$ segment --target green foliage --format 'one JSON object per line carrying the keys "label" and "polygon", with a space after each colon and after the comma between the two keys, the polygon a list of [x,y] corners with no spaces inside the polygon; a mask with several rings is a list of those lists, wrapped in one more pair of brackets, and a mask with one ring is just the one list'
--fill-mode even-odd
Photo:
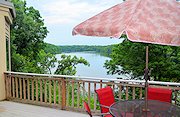
{"label": "green foliage", "polygon": [[[13,53],[12,54],[12,62],[13,60],[12,65],[13,66],[12,69],[14,71],[24,71],[25,73],[26,70],[25,65],[28,64],[29,64],[29,62],[27,58],[19,54]],[[25,67],[22,67],[23,66]]]}
{"label": "green foliage", "polygon": [[63,52],[79,52],[88,51],[92,51],[102,54],[100,55],[109,56],[111,52],[113,46],[112,45],[106,46],[94,46],[80,45],[75,45],[71,46],[59,46],[59,47],[62,53]]}
{"label": "green foliage", "polygon": [[[144,73],[145,63],[145,48],[147,44],[139,43],[132,43],[126,39],[120,44],[118,44],[114,46],[111,56],[112,60],[106,61],[105,66],[108,70],[108,74],[131,74],[131,78],[142,78],[142,77]],[[153,80],[170,81],[174,81],[178,82],[180,81],[179,76],[180,78],[180,47],[165,46],[152,44],[148,44],[149,48],[149,67],[152,71],[151,72],[151,77]]]}
{"label": "green foliage", "polygon": [[44,21],[40,15],[39,11],[35,9],[32,7],[28,7],[26,6],[26,2],[21,0],[12,0],[15,6],[17,17],[13,20],[13,24],[11,28],[12,28],[11,33],[12,31],[11,36],[12,43],[15,47],[16,45],[16,52],[21,55],[31,57],[31,59],[36,59],[37,55],[41,49],[43,49],[44,42],[43,41],[44,39],[47,35],[48,31],[46,27],[44,25]]}
{"label": "green foliage", "polygon": [[[50,73],[51,75],[51,68],[54,68],[57,61],[54,54],[55,54],[60,51],[59,47],[56,46],[51,44],[44,43],[44,39],[47,35],[48,31],[46,27],[44,25],[44,21],[41,16],[38,10],[37,10],[32,7],[28,7],[26,6],[26,2],[22,0],[12,0],[15,6],[17,16],[14,20],[13,24],[11,28],[11,37],[12,59],[12,71],[28,72],[35,73]],[[76,68],[75,66],[80,63],[87,65],[89,65],[89,64],[85,59],[81,58],[73,57],[72,59],[70,56],[66,57],[67,56],[62,56],[62,60],[58,61],[59,65],[57,71],[56,69],[56,74],[68,74],[74,75],[76,72]]]}
{"label": "green foliage", "polygon": [[66,53],[73,52],[80,52],[89,51],[93,51],[99,53],[104,56],[110,56],[113,46],[114,45],[102,46],[94,46],[80,45],[64,46],[58,46],[51,44],[46,43],[45,52],[48,53],[57,54],[61,54],[62,52]]}
{"label": "green foliage", "polygon": [[45,43],[45,47],[44,50],[46,53],[57,54],[61,54],[61,50],[59,46],[53,45],[54,44]]}
{"label": "green foliage", "polygon": [[76,56],[72,57],[69,55],[61,55],[61,60],[58,61],[58,67],[56,71],[55,70],[55,74],[68,75],[75,75],[76,73],[76,65],[79,64],[83,64],[87,66],[89,66],[89,63],[84,59],[82,57],[78,58]]}
{"label": "green foliage", "polygon": [[55,67],[55,62],[57,61],[54,55],[53,55],[49,53],[46,54],[42,49],[38,54],[38,58],[35,60],[31,60],[30,58],[19,54],[13,53],[12,57],[13,63],[12,61],[13,71],[19,71],[27,73],[29,72],[34,73],[51,73],[51,68]]}
{"label": "green foliage", "polygon": [[12,1],[14,4],[16,11],[17,17],[13,20],[13,24],[11,27],[11,37],[12,65],[12,69],[13,71],[30,72],[39,73],[43,73],[39,66],[39,61],[37,60],[39,57],[39,53],[43,48],[44,50],[44,43],[43,41],[46,36],[48,32],[47,28],[44,25],[44,21],[40,15],[39,11],[35,9],[32,7],[28,7],[26,6],[26,2],[22,0],[12,0]]}
{"label": "green foliage", "polygon": [[49,53],[45,53],[44,50],[41,50],[38,54],[38,60],[37,58],[38,64],[37,62],[39,69],[40,67],[41,73],[47,73],[51,74],[51,69],[55,67],[55,63],[57,62],[57,57],[56,59],[55,55]]}

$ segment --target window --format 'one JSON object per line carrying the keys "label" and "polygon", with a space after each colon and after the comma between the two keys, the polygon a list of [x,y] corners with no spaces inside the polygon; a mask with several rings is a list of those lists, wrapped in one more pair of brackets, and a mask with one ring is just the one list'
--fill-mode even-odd
{"label": "window", "polygon": [[10,46],[10,26],[8,22],[5,23],[5,28],[6,32],[5,30],[6,42],[6,60],[7,66],[6,66],[8,71],[11,71],[11,59]]}

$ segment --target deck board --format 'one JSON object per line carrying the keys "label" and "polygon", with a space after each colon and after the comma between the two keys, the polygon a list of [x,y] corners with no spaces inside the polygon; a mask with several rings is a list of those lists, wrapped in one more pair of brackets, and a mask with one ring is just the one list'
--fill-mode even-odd
{"label": "deck board", "polygon": [[0,101],[0,117],[88,117],[88,115],[86,114],[78,113],[76,112],[66,111],[58,109],[51,108],[39,106],[32,105],[19,103],[7,101]]}

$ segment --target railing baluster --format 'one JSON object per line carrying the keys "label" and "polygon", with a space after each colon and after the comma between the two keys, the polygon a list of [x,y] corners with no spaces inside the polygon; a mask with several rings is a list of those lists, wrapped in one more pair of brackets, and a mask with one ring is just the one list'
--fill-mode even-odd
{"label": "railing baluster", "polygon": [[77,92],[77,106],[79,109],[80,103],[80,82],[78,80],[77,85],[78,83]]}
{"label": "railing baluster", "polygon": [[64,110],[66,107],[66,82],[64,78],[62,78],[62,107],[60,107]]}
{"label": "railing baluster", "polygon": [[[82,85],[82,89],[83,93],[82,91],[83,96],[83,100],[85,100],[86,91],[85,93],[86,89],[85,88],[85,82],[83,80]],[[83,103],[83,107],[84,109],[84,105]]]}
{"label": "railing baluster", "polygon": [[102,80],[100,80],[100,88],[102,88]]}
{"label": "railing baluster", "polygon": [[122,87],[123,86],[119,85],[119,100],[123,99],[122,98],[121,96],[122,94]]}
{"label": "railing baluster", "polygon": [[69,81],[66,81],[66,88],[67,86],[66,90],[67,88],[66,93],[66,98],[67,98],[66,102],[66,106],[69,106],[69,85],[70,85]]}
{"label": "railing baluster", "polygon": [[[94,112],[96,109],[96,103],[97,105],[96,99],[97,101],[96,96],[97,98],[95,91],[94,93]],[[96,83],[94,81],[94,92],[96,89]]]}
{"label": "railing baluster", "polygon": [[61,82],[62,81],[58,80],[58,103],[61,104]]}
{"label": "railing baluster", "polygon": [[23,98],[26,99],[26,85],[25,82],[26,84],[24,77],[23,80]]}
{"label": "railing baluster", "polygon": [[10,76],[6,76],[5,83],[5,93],[7,98],[9,97],[8,94],[9,96],[8,91],[9,93],[8,85],[9,87],[8,81],[8,77]]}
{"label": "railing baluster", "polygon": [[49,101],[50,105],[52,101],[51,99],[52,97],[51,94],[52,96],[51,92],[52,88],[50,87],[52,87],[51,82],[51,80],[49,80]]}
{"label": "railing baluster", "polygon": [[70,106],[74,107],[74,79],[72,82],[72,105]]}
{"label": "railing baluster", "polygon": [[126,86],[126,100],[128,100],[128,86]]}
{"label": "railing baluster", "polygon": [[45,86],[44,93],[45,91],[44,95],[44,99],[46,104],[47,102],[47,80],[45,80],[44,83],[44,88]]}
{"label": "railing baluster", "polygon": [[33,98],[31,98],[33,102],[34,100],[34,79],[32,79],[32,95],[31,93],[32,97]]}
{"label": "railing baluster", "polygon": [[42,80],[40,80],[40,102],[43,102],[42,95],[43,91],[42,90]]}
{"label": "railing baluster", "polygon": [[142,99],[142,87],[140,87],[140,99]]}
{"label": "railing baluster", "polygon": [[28,78],[27,80],[27,84],[28,96],[28,100],[30,100],[30,83]]}
{"label": "railing baluster", "polygon": [[9,80],[9,96],[11,99],[12,95],[12,77],[10,75]]}
{"label": "railing baluster", "polygon": [[36,79],[36,101],[38,101],[38,79]]}
{"label": "railing baluster", "polygon": [[54,104],[56,104],[56,80],[54,80]]}
{"label": "railing baluster", "polygon": [[90,82],[88,82],[88,103],[90,106]]}
{"label": "railing baluster", "polygon": [[20,99],[22,99],[22,85],[21,78],[19,78],[19,82],[20,88],[19,86],[20,90]]}
{"label": "railing baluster", "polygon": [[176,106],[177,104],[177,92],[179,91],[175,90],[174,89],[175,100],[174,98],[175,104]]}
{"label": "railing baluster", "polygon": [[15,84],[14,80],[15,80],[13,76],[12,78],[12,88],[13,98],[15,98]]}
{"label": "railing baluster", "polygon": [[135,87],[133,87],[133,99],[135,99]]}
{"label": "railing baluster", "polygon": [[15,78],[16,82],[16,98],[20,97],[18,95],[18,78],[17,77]]}
{"label": "railing baluster", "polygon": [[113,91],[115,91],[115,88],[114,81],[111,82]]}

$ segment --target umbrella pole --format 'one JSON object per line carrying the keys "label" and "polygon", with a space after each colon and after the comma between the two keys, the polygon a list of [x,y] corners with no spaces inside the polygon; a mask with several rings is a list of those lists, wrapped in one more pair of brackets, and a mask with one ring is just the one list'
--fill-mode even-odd
{"label": "umbrella pole", "polygon": [[144,73],[145,77],[144,75],[145,79],[145,111],[148,111],[148,92],[147,94],[148,88],[148,49],[149,51],[148,46],[146,46],[146,62],[145,75]]}

